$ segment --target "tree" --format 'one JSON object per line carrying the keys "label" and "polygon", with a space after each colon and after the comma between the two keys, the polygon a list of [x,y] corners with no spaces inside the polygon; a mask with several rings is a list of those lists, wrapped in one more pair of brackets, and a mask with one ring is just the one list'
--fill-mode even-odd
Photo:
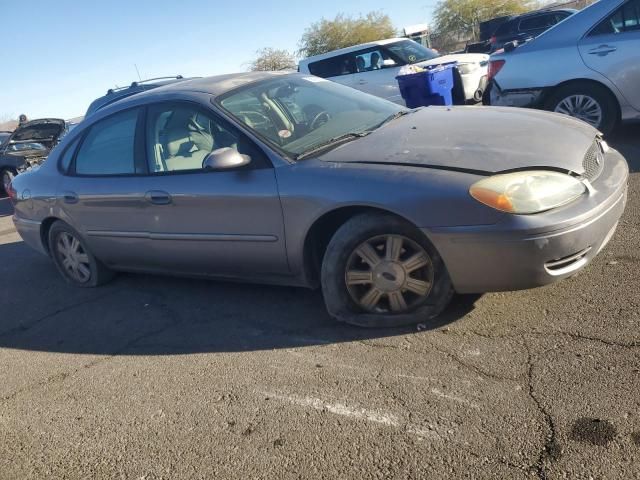
{"label": "tree", "polygon": [[250,68],[251,71],[272,71],[290,69],[296,69],[297,63],[293,55],[286,50],[269,48],[262,48],[256,52],[257,58],[251,63]]}
{"label": "tree", "polygon": [[442,0],[437,5],[434,12],[435,31],[440,35],[447,36],[455,36],[461,38],[470,38],[477,41],[479,34],[479,22],[502,16],[521,13],[528,10],[532,3],[532,0]]}
{"label": "tree", "polygon": [[377,40],[395,37],[396,31],[389,16],[380,12],[371,12],[363,16],[354,17],[339,14],[332,20],[322,19],[308,27],[301,38],[299,54],[304,57],[322,54],[338,49]]}

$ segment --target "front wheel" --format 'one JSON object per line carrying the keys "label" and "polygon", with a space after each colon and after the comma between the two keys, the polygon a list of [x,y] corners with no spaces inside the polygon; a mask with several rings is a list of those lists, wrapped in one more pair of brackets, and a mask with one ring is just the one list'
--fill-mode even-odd
{"label": "front wheel", "polygon": [[321,283],[327,309],[334,318],[354,325],[370,327],[389,327],[420,323],[436,317],[449,304],[453,291],[448,274],[440,256],[425,236],[413,226],[395,216],[380,214],[362,214],[351,219],[338,229],[327,247],[322,266]]}
{"label": "front wheel", "polygon": [[569,115],[584,121],[608,136],[615,127],[618,120],[618,111],[616,101],[612,94],[603,87],[588,83],[578,83],[567,85],[558,89],[552,93],[545,103],[546,109],[558,113]]}

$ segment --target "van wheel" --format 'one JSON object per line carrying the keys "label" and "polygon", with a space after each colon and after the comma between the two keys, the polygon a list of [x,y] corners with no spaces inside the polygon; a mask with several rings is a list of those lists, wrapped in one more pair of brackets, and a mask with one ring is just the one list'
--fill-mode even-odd
{"label": "van wheel", "polygon": [[95,287],[105,283],[113,278],[114,273],[98,260],[90,251],[82,237],[69,225],[61,221],[56,221],[49,230],[49,251],[59,272],[68,283],[78,287]]}
{"label": "van wheel", "polygon": [[574,83],[562,87],[554,91],[545,103],[545,108],[548,110],[569,115],[584,121],[599,130],[605,135],[610,134],[618,123],[618,106],[615,97],[604,87],[589,83]]}
{"label": "van wheel", "polygon": [[452,285],[442,259],[426,237],[416,228],[395,216],[383,214],[363,214],[352,218],[339,228],[329,243],[322,263],[321,282],[328,313],[337,320],[364,327],[391,327],[425,322],[439,315],[449,302],[453,293]]}

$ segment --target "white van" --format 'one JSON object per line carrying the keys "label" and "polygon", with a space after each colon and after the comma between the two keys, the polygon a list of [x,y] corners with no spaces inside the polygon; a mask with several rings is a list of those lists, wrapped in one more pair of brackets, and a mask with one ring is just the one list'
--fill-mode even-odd
{"label": "white van", "polygon": [[299,71],[331,80],[400,104],[404,105],[396,79],[401,67],[410,64],[415,64],[422,67],[457,61],[467,101],[480,101],[485,87],[489,54],[454,54],[441,56],[436,52],[406,38],[392,38],[358,45],[307,58],[299,62]]}

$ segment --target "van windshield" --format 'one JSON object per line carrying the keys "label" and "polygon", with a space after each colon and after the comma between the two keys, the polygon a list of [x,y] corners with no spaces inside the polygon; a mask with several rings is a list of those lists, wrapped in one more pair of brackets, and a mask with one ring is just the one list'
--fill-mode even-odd
{"label": "van windshield", "polygon": [[433,59],[440,55],[436,52],[427,48],[416,42],[411,40],[405,40],[385,45],[384,48],[394,57],[398,58],[405,64],[412,64]]}

